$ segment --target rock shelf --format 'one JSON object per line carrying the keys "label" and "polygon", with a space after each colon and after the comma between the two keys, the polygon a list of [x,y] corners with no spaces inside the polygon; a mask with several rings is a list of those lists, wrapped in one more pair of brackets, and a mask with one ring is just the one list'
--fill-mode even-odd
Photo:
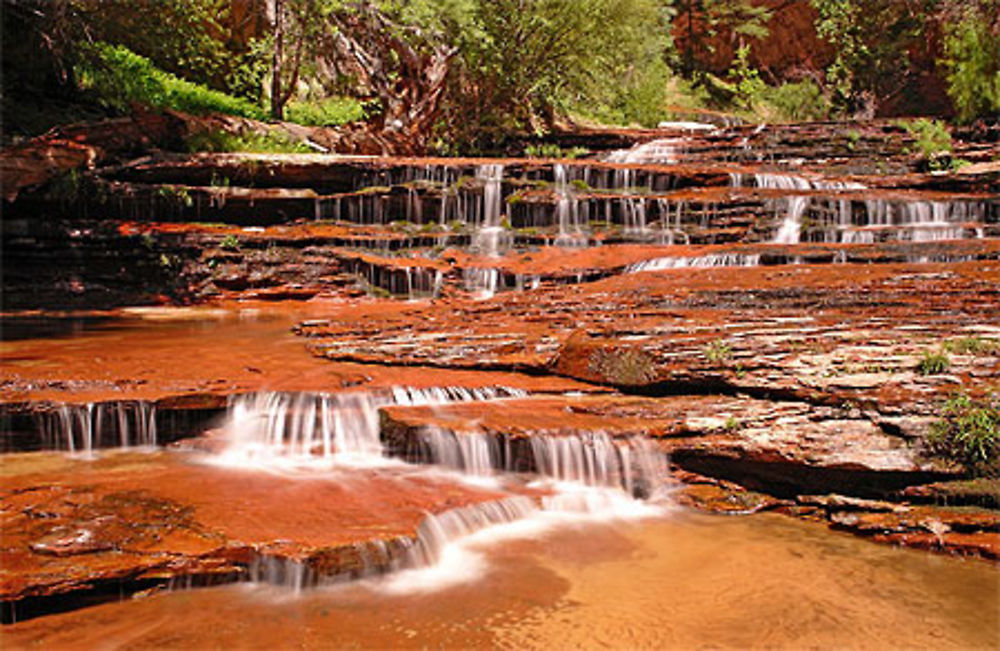
{"label": "rock shelf", "polygon": [[[927,173],[898,125],[876,123],[730,127],[692,135],[673,130],[578,132],[562,139],[592,150],[584,159],[463,159],[309,155],[153,154],[130,162],[108,124],[62,145],[52,138],[4,152],[4,169],[18,172],[4,214],[4,337],[0,375],[0,448],[7,453],[0,483],[4,536],[0,594],[7,619],[83,605],[113,593],[270,575],[278,582],[304,569],[329,578],[386,570],[411,545],[423,516],[511,497],[541,498],[521,481],[500,491],[422,472],[436,460],[428,436],[503,454],[478,458],[479,472],[540,473],[538,442],[594,441],[614,447],[640,440],[669,462],[674,503],[732,515],[774,510],[887,543],[992,559],[1000,557],[996,478],[970,479],[966,468],[930,454],[926,439],[946,400],[959,393],[982,399],[1000,390],[1000,175],[997,142],[955,140],[954,155],[973,163],[959,171]],[[390,456],[410,462],[373,473],[363,495],[341,482],[236,469],[195,462],[225,445],[223,423],[246,395],[321,396],[316,400],[285,400],[280,421],[310,425],[299,445],[315,444],[314,411],[328,396],[385,394],[399,389],[470,392],[506,388],[501,400],[374,403],[366,426]],[[945,359],[936,369],[921,366],[929,355]],[[109,451],[118,444],[156,449]]]}

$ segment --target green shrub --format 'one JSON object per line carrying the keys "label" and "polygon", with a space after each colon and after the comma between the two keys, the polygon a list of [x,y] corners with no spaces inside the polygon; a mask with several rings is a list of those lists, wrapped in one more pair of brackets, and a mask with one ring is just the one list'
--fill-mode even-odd
{"label": "green shrub", "polygon": [[595,374],[607,383],[618,386],[639,386],[648,384],[655,380],[657,376],[654,360],[647,354],[641,350],[627,349],[601,349],[594,350],[588,361],[588,371]]}
{"label": "green shrub", "polygon": [[987,339],[977,336],[963,338],[948,340],[943,346],[944,350],[958,354],[987,355],[1000,353],[1000,341]]}
{"label": "green shrub", "polygon": [[944,122],[922,118],[917,120],[907,121],[900,121],[896,124],[905,129],[915,140],[914,145],[919,153],[927,160],[931,169],[941,169],[947,166],[952,148],[952,141],[951,136]]}
{"label": "green shrub", "polygon": [[943,406],[940,419],[933,425],[927,441],[929,450],[934,454],[961,463],[971,475],[1000,477],[1000,402],[996,398],[976,401],[964,394],[959,394],[948,400]]}
{"label": "green shrub", "polygon": [[237,250],[241,247],[238,239],[235,235],[229,234],[224,237],[220,242],[220,247],[224,249],[233,250]]}
{"label": "green shrub", "polygon": [[713,364],[721,364],[732,358],[732,347],[730,343],[720,339],[711,342],[704,347],[703,353],[706,360]]}
{"label": "green shrub", "polygon": [[735,89],[734,101],[743,108],[752,108],[762,99],[767,86],[765,82],[760,78],[759,71],[751,66],[749,62],[750,46],[746,45],[738,48],[734,62],[729,74],[733,81]]}
{"label": "green shrub", "polygon": [[350,98],[331,97],[322,100],[309,102],[292,102],[285,108],[285,119],[288,121],[311,126],[337,126],[365,119],[366,113],[364,105],[356,99]]}
{"label": "green shrub", "polygon": [[216,112],[263,120],[266,116],[262,108],[244,99],[234,97],[179,78],[156,67],[149,60],[124,47],[98,42],[81,47],[81,58],[75,69],[78,80],[83,88],[94,93],[102,105],[122,113],[129,112],[133,103],[159,109],[172,109],[197,114]]}
{"label": "green shrub", "polygon": [[947,26],[944,41],[944,56],[940,62],[947,70],[948,93],[955,107],[958,119],[963,122],[970,122],[978,117],[997,116],[1000,112],[1000,41],[991,26],[989,18],[970,8],[965,13],[962,19]]}
{"label": "green shrub", "polygon": [[588,149],[581,147],[576,147],[565,149],[554,143],[542,143],[535,145],[529,145],[524,148],[524,156],[531,158],[574,159],[590,154]]}
{"label": "green shrub", "polygon": [[944,351],[936,352],[928,350],[923,352],[923,356],[917,366],[918,373],[922,375],[936,375],[945,373],[950,367],[950,360]]}
{"label": "green shrub", "polygon": [[772,105],[782,119],[790,121],[800,121],[821,120],[828,117],[831,109],[829,101],[823,94],[819,86],[811,81],[806,80],[798,83],[785,83],[778,87],[768,89],[764,94],[767,102]]}

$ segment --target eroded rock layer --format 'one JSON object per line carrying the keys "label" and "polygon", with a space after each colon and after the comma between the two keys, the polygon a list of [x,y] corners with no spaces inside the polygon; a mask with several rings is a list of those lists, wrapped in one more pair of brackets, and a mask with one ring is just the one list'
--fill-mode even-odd
{"label": "eroded rock layer", "polygon": [[[4,537],[1,591],[7,617],[36,614],[122,590],[255,578],[292,583],[392,569],[415,543],[424,516],[485,505],[470,521],[485,523],[516,516],[545,501],[523,475],[592,482],[643,497],[662,493],[657,477],[676,480],[671,501],[725,514],[776,510],[885,542],[996,559],[1000,554],[997,480],[934,453],[928,438],[956,394],[994,406],[1000,383],[1000,152],[996,143],[955,141],[954,155],[971,163],[954,171],[928,173],[901,127],[876,123],[574,134],[569,140],[596,150],[584,159],[433,159],[288,155],[157,155],[135,161],[67,156],[60,169],[96,164],[89,172],[26,170],[3,231],[5,332],[0,387],[0,449],[14,453],[1,482]],[[280,473],[319,460],[340,472],[344,450],[380,460],[360,491],[348,481],[284,476]],[[496,490],[414,471],[429,464],[477,478],[520,478]],[[232,451],[238,441],[237,465],[215,464]],[[410,463],[383,467],[384,456]]]}

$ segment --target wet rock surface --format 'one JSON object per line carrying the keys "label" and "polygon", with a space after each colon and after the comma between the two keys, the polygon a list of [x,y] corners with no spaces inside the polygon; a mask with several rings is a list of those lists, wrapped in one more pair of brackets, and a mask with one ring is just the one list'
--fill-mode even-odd
{"label": "wet rock surface", "polygon": [[[425,515],[497,498],[499,494],[417,474],[387,470],[364,480],[364,489],[325,476],[314,479],[263,475],[249,470],[215,468],[200,463],[196,454],[163,451],[154,453],[114,453],[90,460],[33,454],[7,456],[1,484],[3,537],[0,591],[5,620],[15,606],[24,615],[50,607],[44,600],[59,595],[89,593],[111,584],[126,593],[152,586],[210,584],[247,578],[263,564],[297,563],[322,577],[384,571],[406,551]],[[382,549],[382,558],[365,555],[370,545]]]}
{"label": "wet rock surface", "polygon": [[[246,395],[310,396],[281,413],[291,421],[338,394],[382,395],[398,388],[508,389],[499,400],[378,403],[375,432],[391,455],[422,464],[432,461],[427,433],[503,447],[507,469],[535,473],[537,441],[647,441],[670,459],[675,503],[730,515],[777,511],[886,543],[994,559],[998,558],[996,480],[969,478],[962,467],[928,454],[927,438],[947,399],[959,393],[982,398],[1000,389],[1000,184],[996,142],[956,140],[953,155],[973,163],[959,171],[926,173],[902,127],[879,123],[726,128],[685,134],[675,130],[567,133],[566,142],[590,142],[593,154],[584,160],[448,159],[302,155],[164,155],[122,160],[141,136],[128,131],[102,149],[98,137],[51,139],[3,158],[18,169],[17,200],[7,206],[3,236],[5,328],[0,375],[0,428],[3,451],[172,445],[175,450],[67,459],[54,452],[13,456],[3,475],[3,602],[43,613],[52,596],[240,579],[265,570],[276,583],[305,567],[321,575],[357,575],[365,562],[386,568],[400,553],[425,513],[495,499],[496,492],[446,481],[376,476],[364,500],[340,483],[257,473],[251,483],[241,473],[187,462],[225,446],[219,424]],[[82,170],[70,188],[58,171]],[[49,154],[57,169],[35,164]]]}

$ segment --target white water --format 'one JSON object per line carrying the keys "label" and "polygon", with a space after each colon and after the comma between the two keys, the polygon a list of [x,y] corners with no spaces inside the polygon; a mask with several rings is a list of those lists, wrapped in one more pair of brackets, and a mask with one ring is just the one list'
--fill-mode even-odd
{"label": "white water", "polygon": [[488,387],[468,389],[462,387],[422,388],[397,387],[383,392],[360,392],[331,394],[303,392],[299,393],[263,392],[236,396],[230,400],[224,432],[226,447],[213,461],[217,465],[258,467],[271,465],[281,467],[308,465],[359,467],[383,465],[390,462],[385,457],[379,429],[379,408],[390,405],[417,406],[523,397],[524,391],[505,387]]}
{"label": "white water", "polygon": [[626,273],[635,273],[647,271],[656,271],[668,269],[721,267],[751,267],[760,265],[760,255],[752,254],[722,253],[691,257],[668,256],[634,263],[626,267]]}
{"label": "white water", "polygon": [[99,448],[153,446],[157,445],[156,408],[154,404],[142,401],[123,401],[106,403],[66,404],[60,405],[50,412],[40,415],[39,430],[41,437],[42,449],[89,453]]}
{"label": "white water", "polygon": [[502,203],[502,187],[504,168],[503,164],[485,164],[477,167],[476,177],[483,186],[483,196],[481,221],[472,223],[477,229],[473,241],[473,248],[487,256],[496,257],[512,243],[508,232],[501,225]]}
{"label": "white water", "polygon": [[465,290],[475,295],[477,298],[484,299],[492,298],[500,288],[501,278],[501,274],[500,270],[496,268],[476,267],[468,267],[463,269],[463,286]]}
{"label": "white water", "polygon": [[677,160],[677,150],[681,141],[674,138],[668,138],[654,140],[636,145],[629,149],[613,151],[605,160],[612,163],[649,164],[675,164]]}
{"label": "white water", "polygon": [[[529,486],[540,493],[540,498],[516,494],[425,516],[414,540],[368,541],[353,546],[361,563],[348,575],[317,575],[307,561],[282,556],[278,551],[263,551],[248,568],[250,581],[298,591],[302,588],[391,573],[371,580],[374,589],[393,593],[435,590],[480,577],[489,567],[482,548],[502,540],[535,536],[551,528],[590,522],[663,514],[667,469],[666,458],[651,441],[638,437],[616,440],[602,432],[584,432],[573,435],[532,437],[529,442],[484,434],[459,434],[439,429],[425,429],[420,437],[429,454],[425,461],[472,478],[504,476],[514,481],[513,471],[530,470],[538,477]],[[293,459],[324,459],[353,472],[387,463],[379,437],[378,407],[386,405],[434,405],[449,402],[525,396],[521,391],[504,388],[465,389],[461,388],[414,389],[401,387],[382,393],[311,394],[267,393],[252,394],[233,399],[226,429],[230,444],[218,457],[220,464],[250,467]],[[654,502],[639,502],[633,495],[655,498]],[[507,484],[497,481],[495,491]]]}
{"label": "white water", "polygon": [[556,246],[567,247],[587,247],[588,239],[584,232],[580,217],[580,207],[567,178],[567,170],[565,166],[557,163],[553,165],[554,189],[557,198],[556,215],[559,226],[559,234],[554,242]]}

